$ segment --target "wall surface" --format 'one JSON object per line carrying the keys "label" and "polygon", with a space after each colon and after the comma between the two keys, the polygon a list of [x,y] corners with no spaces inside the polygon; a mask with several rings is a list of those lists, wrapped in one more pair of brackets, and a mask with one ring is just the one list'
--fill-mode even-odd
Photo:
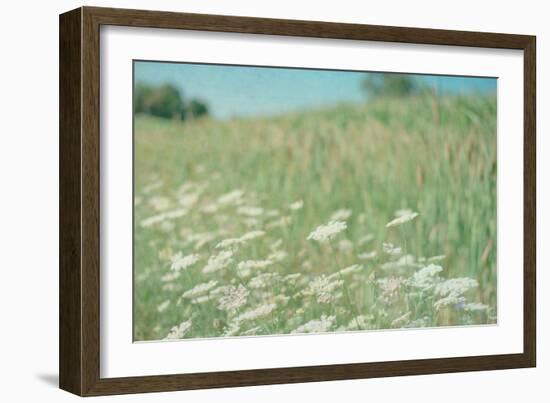
{"label": "wall surface", "polygon": [[[61,402],[77,401],[76,397],[57,389],[58,337],[58,14],[81,5],[79,1],[34,2],[19,0],[4,3],[2,7],[0,81],[0,110],[3,124],[0,133],[0,259],[2,271],[0,297],[2,332],[0,347],[1,395],[4,402],[32,401]],[[459,2],[423,1],[360,2],[351,0],[332,2],[227,0],[222,2],[210,0],[122,0],[118,1],[89,1],[91,5],[314,20],[533,34],[537,35],[538,105],[538,324],[538,368],[534,369],[290,385],[112,397],[100,399],[109,402],[153,402],[157,401],[224,402],[345,401],[394,401],[453,402],[476,401],[512,402],[547,402],[550,394],[547,385],[550,373],[550,317],[547,310],[550,303],[550,276],[545,268],[549,266],[550,212],[543,207],[550,204],[550,189],[544,175],[550,170],[550,140],[542,134],[550,132],[550,117],[543,112],[550,109],[549,79],[545,72],[550,71],[550,28],[544,2],[525,0],[521,2],[481,1],[466,0]]]}

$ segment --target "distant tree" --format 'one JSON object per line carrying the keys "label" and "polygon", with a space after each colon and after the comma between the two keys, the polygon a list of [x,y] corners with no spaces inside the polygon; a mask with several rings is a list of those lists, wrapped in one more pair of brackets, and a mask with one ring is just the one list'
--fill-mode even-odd
{"label": "distant tree", "polygon": [[209,110],[206,103],[198,99],[192,99],[186,103],[183,98],[180,91],[174,86],[170,84],[165,84],[157,87],[142,83],[136,83],[134,98],[134,107],[135,113],[144,113],[163,118],[175,118],[185,120],[188,118],[198,118],[209,114]]}
{"label": "distant tree", "polygon": [[154,90],[152,87],[143,83],[137,83],[135,87],[134,100],[134,107],[136,113],[147,113],[148,105],[150,98]]}
{"label": "distant tree", "polygon": [[407,96],[420,93],[426,89],[416,78],[403,74],[381,73],[370,73],[362,80],[362,88],[370,97],[394,97]]}
{"label": "distant tree", "polygon": [[182,112],[184,108],[183,99],[178,89],[174,86],[170,84],[165,84],[158,87],[154,87],[141,83],[137,83],[135,90],[135,113],[145,113],[164,118],[181,118],[185,115]]}
{"label": "distant tree", "polygon": [[193,99],[187,104],[186,109],[187,113],[190,117],[197,118],[201,117],[202,116],[208,115],[209,112],[208,107],[205,103],[197,99]]}
{"label": "distant tree", "polygon": [[183,100],[178,89],[169,84],[165,84],[155,90],[151,97],[151,102],[149,106],[151,114],[158,117],[171,118],[180,117],[183,106]]}

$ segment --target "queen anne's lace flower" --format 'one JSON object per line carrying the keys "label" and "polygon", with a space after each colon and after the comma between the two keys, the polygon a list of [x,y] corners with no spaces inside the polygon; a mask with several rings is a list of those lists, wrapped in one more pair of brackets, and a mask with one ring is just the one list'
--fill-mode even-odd
{"label": "queen anne's lace flower", "polygon": [[387,226],[385,227],[391,227],[400,225],[412,220],[418,216],[419,214],[416,212],[408,211],[404,213],[397,216],[398,217],[394,219],[385,225]]}
{"label": "queen anne's lace flower", "polygon": [[157,310],[160,314],[161,313],[167,309],[170,304],[170,300],[167,300],[157,306]]}
{"label": "queen anne's lace flower", "polygon": [[343,281],[339,279],[335,280],[332,278],[323,275],[313,279],[309,284],[307,288],[303,291],[304,295],[312,295],[316,297],[317,302],[322,303],[330,303],[335,301],[338,296],[338,292],[343,285]]}
{"label": "queen anne's lace flower", "polygon": [[290,210],[294,210],[294,211],[298,210],[302,208],[304,203],[303,202],[302,200],[297,200],[299,201],[294,202],[289,205]]}
{"label": "queen anne's lace flower", "polygon": [[180,252],[179,252],[171,258],[171,270],[178,272],[182,270],[186,269],[194,265],[201,257],[197,254],[192,254],[185,256]]}
{"label": "queen anne's lace flower", "polygon": [[241,314],[235,318],[235,321],[239,323],[241,322],[255,320],[262,317],[266,316],[272,313],[277,307],[277,305],[273,303],[261,305],[253,309],[247,311]]}
{"label": "queen anne's lace flower", "polygon": [[237,213],[247,216],[252,217],[260,216],[264,211],[264,209],[260,207],[250,206],[242,206],[237,209]]}
{"label": "queen anne's lace flower", "polygon": [[423,291],[431,290],[439,280],[438,274],[444,269],[440,266],[431,264],[414,273],[410,279],[407,282],[408,285],[412,287],[418,288]]}
{"label": "queen anne's lace flower", "polygon": [[237,205],[241,203],[242,203],[242,199],[244,195],[244,191],[243,191],[239,189],[232,191],[223,195],[219,197],[217,201],[219,205]]}
{"label": "queen anne's lace flower", "polygon": [[291,332],[292,334],[301,333],[319,333],[326,332],[332,329],[336,318],[335,316],[329,316],[323,315],[318,319],[312,320],[300,326]]}
{"label": "queen anne's lace flower", "polygon": [[188,332],[191,329],[192,325],[192,320],[188,320],[181,323],[180,325],[172,327],[172,328],[169,333],[165,338],[166,339],[182,339]]}
{"label": "queen anne's lace flower", "polygon": [[368,252],[362,253],[357,255],[357,258],[361,260],[371,260],[377,257],[377,252],[375,251],[370,251],[372,252]]}
{"label": "queen anne's lace flower", "polygon": [[386,243],[386,242],[381,246],[383,246],[383,250],[386,254],[396,256],[396,255],[400,255],[402,252],[402,248],[391,243]]}
{"label": "queen anne's lace flower", "polygon": [[475,279],[465,277],[461,278],[451,278],[436,285],[434,293],[442,298],[434,302],[434,308],[439,309],[446,306],[453,305],[463,305],[465,302],[465,298],[463,295],[469,290],[478,286],[478,283]]}
{"label": "queen anne's lace flower", "polygon": [[252,278],[248,284],[249,287],[255,289],[260,289],[265,288],[269,286],[274,282],[279,279],[279,275],[276,273],[262,273],[253,278]]}
{"label": "queen anne's lace flower", "polygon": [[232,311],[236,310],[245,304],[246,304],[249,293],[248,289],[241,285],[237,286],[239,287],[232,286],[228,286],[225,290],[225,295],[221,297],[218,301],[219,303],[218,308],[222,310],[228,311]]}
{"label": "queen anne's lace flower", "polygon": [[352,210],[348,209],[340,209],[333,213],[330,220],[333,221],[344,221],[350,218],[352,214]]}
{"label": "queen anne's lace flower", "polygon": [[233,252],[229,250],[220,252],[216,255],[210,257],[207,264],[203,269],[202,272],[206,274],[218,271],[226,267],[231,264],[233,260],[232,255],[233,257]]}
{"label": "queen anne's lace flower", "polygon": [[199,284],[187,291],[182,294],[182,298],[194,299],[205,294],[215,287],[218,283],[217,281],[213,280],[210,281],[205,283],[203,283]]}
{"label": "queen anne's lace flower", "polygon": [[322,225],[318,226],[315,230],[308,235],[307,240],[314,240],[321,243],[325,243],[347,228],[347,224],[343,221],[331,221],[326,225]]}

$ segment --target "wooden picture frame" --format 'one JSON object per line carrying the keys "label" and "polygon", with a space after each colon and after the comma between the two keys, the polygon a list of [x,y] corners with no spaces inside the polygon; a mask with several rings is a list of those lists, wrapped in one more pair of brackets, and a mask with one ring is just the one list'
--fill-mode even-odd
{"label": "wooden picture frame", "polygon": [[[319,22],[103,8],[82,7],[60,15],[60,314],[60,388],[81,396],[150,392],[366,378],[534,367],[536,362],[536,151],[535,143],[536,83],[536,48],[534,36]],[[523,50],[524,54],[524,134],[524,258],[523,353],[513,354],[334,365],[245,370],[222,372],[112,378],[100,378],[100,280],[99,273],[100,223],[99,120],[100,29],[102,25],[198,30],[225,33],[243,33],[441,45]]]}

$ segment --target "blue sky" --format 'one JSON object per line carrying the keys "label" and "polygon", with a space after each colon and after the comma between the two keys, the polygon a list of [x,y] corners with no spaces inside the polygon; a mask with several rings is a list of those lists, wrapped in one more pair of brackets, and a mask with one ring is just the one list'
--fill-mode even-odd
{"label": "blue sky", "polygon": [[[276,115],[299,109],[310,109],[345,102],[364,102],[366,97],[360,86],[362,79],[369,73],[361,72],[262,67],[215,65],[184,63],[156,62],[137,61],[134,66],[135,80],[155,85],[169,83],[178,87],[186,98],[195,97],[207,102],[212,116],[223,119],[235,116],[244,117]],[[418,75],[421,80],[431,85],[437,86],[442,92],[464,93],[474,91],[496,91],[496,79],[463,77]]]}

